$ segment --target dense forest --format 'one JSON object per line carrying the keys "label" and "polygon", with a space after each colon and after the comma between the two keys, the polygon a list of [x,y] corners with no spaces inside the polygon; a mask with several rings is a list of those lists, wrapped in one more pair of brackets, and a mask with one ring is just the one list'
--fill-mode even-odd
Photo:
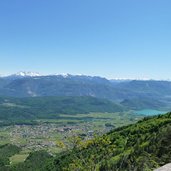
{"label": "dense forest", "polygon": [[47,119],[56,119],[60,117],[60,114],[84,114],[92,112],[110,112],[108,113],[123,111],[124,107],[120,105],[114,103],[108,100],[104,99],[100,99],[92,97],[85,96],[83,97],[37,97],[19,98],[1,97],[0,100],[0,120],[4,120],[7,125],[10,121],[12,121],[16,123],[22,121],[22,123],[25,123],[24,121],[28,121],[26,123],[29,123],[29,120],[40,119],[44,118]]}
{"label": "dense forest", "polygon": [[171,162],[171,147],[170,143],[171,139],[171,113],[166,113],[168,114],[144,118],[144,119],[134,124],[118,128],[113,130],[106,134],[102,136],[97,136],[93,138],[95,139],[85,141],[78,137],[73,137],[73,148],[69,149],[65,148],[65,144],[62,144],[63,148],[64,148],[63,152],[56,155],[52,157],[51,155],[44,151],[35,152],[31,153],[24,163],[23,163],[9,167],[6,167],[6,170],[15,171],[32,171],[30,170],[39,171],[95,171],[138,171],[149,171],[154,169],[167,163]]}

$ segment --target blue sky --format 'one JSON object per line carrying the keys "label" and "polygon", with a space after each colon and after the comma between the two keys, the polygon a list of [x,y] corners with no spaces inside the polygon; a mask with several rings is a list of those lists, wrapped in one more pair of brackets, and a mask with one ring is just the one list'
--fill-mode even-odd
{"label": "blue sky", "polygon": [[82,74],[103,76],[109,78],[121,77],[122,78],[139,78],[143,77],[157,79],[166,79],[171,78],[171,9],[171,0],[61,0],[28,0],[6,0],[0,2],[0,74],[8,74],[20,71],[35,71],[43,74],[54,73],[61,73]]}

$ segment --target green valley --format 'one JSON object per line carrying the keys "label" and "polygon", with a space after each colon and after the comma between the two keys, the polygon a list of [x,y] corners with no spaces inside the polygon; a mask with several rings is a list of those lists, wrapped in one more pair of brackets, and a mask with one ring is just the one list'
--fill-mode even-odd
{"label": "green valley", "polygon": [[[11,166],[4,165],[0,166],[5,170],[14,171],[28,171],[32,170],[41,171],[78,171],[76,170],[85,171],[102,171],[107,170],[116,171],[133,171],[131,170],[140,171],[152,171],[156,168],[170,162],[171,154],[171,147],[170,143],[171,137],[171,126],[170,128],[171,120],[171,113],[168,113],[164,115],[153,116],[142,119],[136,123],[114,129],[104,134],[100,135],[95,135],[94,138],[88,139],[83,138],[82,135],[77,134],[70,137],[70,144],[72,148],[67,147],[68,142],[62,141],[57,142],[57,146],[61,146],[61,152],[59,151],[53,154],[52,154],[47,151],[41,150],[34,152],[29,153],[29,155],[27,158],[27,154],[23,153],[20,148],[18,149],[14,146],[18,150],[14,150],[13,157],[11,153],[6,157],[10,157],[11,162]],[[7,147],[5,146],[1,146],[2,149]],[[21,157],[20,162],[17,160]]]}
{"label": "green valley", "polygon": [[[144,118],[145,115],[129,109],[120,104],[112,102],[108,100],[85,96],[83,97],[32,97],[26,98],[0,97],[0,116],[1,120],[0,133],[0,144],[2,148],[1,154],[2,156],[5,150],[13,149],[5,158],[1,158],[1,167],[6,171],[34,170],[43,171],[47,170],[52,171],[61,171],[63,170],[74,171],[78,170],[83,171],[93,170],[91,171],[113,170],[124,171],[133,169],[137,171],[144,166],[143,171],[149,170],[169,162],[169,153],[165,157],[161,151],[162,143],[168,143],[164,139],[163,135],[168,134],[171,114],[152,116]],[[42,165],[36,164],[40,160],[44,161]],[[150,144],[157,141],[156,145]],[[150,115],[150,110],[146,112]],[[156,110],[155,112],[160,112]]]}

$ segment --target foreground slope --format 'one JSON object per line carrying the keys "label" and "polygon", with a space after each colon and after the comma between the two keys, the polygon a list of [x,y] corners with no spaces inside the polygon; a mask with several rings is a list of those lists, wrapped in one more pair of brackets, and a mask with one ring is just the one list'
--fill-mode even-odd
{"label": "foreground slope", "polygon": [[60,171],[65,170],[72,171],[81,170],[112,171],[146,171],[152,170],[167,163],[171,162],[171,113],[145,119],[135,124],[128,126],[119,128],[107,134],[102,137],[98,137],[91,141],[88,141],[82,145],[79,144],[70,152],[63,153],[56,157],[52,163],[49,170]]}
{"label": "foreground slope", "polygon": [[166,113],[168,114],[145,118],[135,124],[119,128],[116,129],[102,136],[96,136],[93,140],[81,141],[80,137],[75,137],[73,144],[73,149],[64,150],[63,152],[54,156],[49,155],[46,151],[32,152],[26,160],[22,163],[15,165],[4,167],[4,171],[10,170],[11,171],[54,171],[151,171],[164,165],[171,162],[171,113]]}

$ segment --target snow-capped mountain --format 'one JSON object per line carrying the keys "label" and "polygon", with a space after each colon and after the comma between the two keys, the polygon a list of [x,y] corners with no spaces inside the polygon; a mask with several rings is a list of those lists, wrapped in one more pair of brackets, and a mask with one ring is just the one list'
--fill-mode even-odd
{"label": "snow-capped mountain", "polygon": [[65,78],[72,76],[71,74],[67,73],[64,73],[60,74],[52,74],[52,76],[61,76]]}
{"label": "snow-capped mountain", "polygon": [[51,74],[43,75],[38,72],[23,71],[21,71],[14,74],[8,75],[0,75],[0,77],[13,77],[18,78],[22,77],[20,78],[29,77],[34,77],[49,76],[54,76],[66,78],[78,76],[79,77],[92,77],[92,78],[95,76],[90,76],[79,74],[73,75],[68,73],[64,73],[58,74],[60,73]]}
{"label": "snow-capped mountain", "polygon": [[19,72],[18,72],[14,74],[9,75],[1,76],[2,77],[13,79],[19,78],[30,77],[36,77],[43,76],[41,75],[37,72],[31,72],[21,71]]}
{"label": "snow-capped mountain", "polygon": [[19,72],[13,75],[14,76],[28,77],[33,77],[42,76],[37,72],[28,72],[22,71],[20,72]]}
{"label": "snow-capped mountain", "polygon": [[60,73],[62,74],[57,73],[53,74],[49,74],[43,75],[38,72],[25,71],[21,71],[19,72],[18,72],[14,74],[8,75],[4,75],[0,74],[0,78],[14,79],[18,78],[31,77],[50,77],[54,76],[62,78],[74,78],[85,79],[92,80],[96,79],[105,80],[115,83],[114,82],[120,83],[118,82],[129,82],[134,80],[141,81],[171,81],[171,79],[163,80],[157,79],[143,78],[145,77],[139,78],[113,78],[109,79],[104,77],[96,76],[92,76],[81,74],[77,74],[73,75],[68,73]]}

